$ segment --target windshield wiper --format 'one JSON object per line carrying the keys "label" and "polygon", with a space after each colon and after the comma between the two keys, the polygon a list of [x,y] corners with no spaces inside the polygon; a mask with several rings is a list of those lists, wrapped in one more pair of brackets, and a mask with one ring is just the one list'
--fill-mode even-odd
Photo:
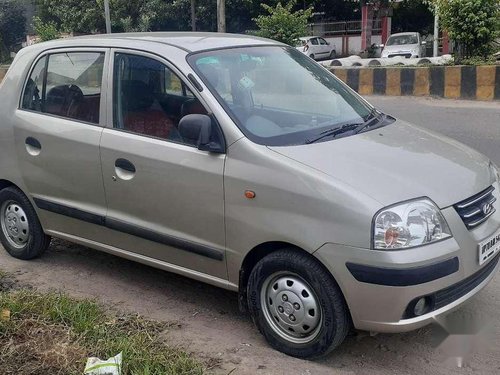
{"label": "windshield wiper", "polygon": [[367,118],[364,123],[358,124],[357,128],[354,130],[354,134],[357,134],[372,126],[383,119],[384,114],[373,108],[370,114]]}
{"label": "windshield wiper", "polygon": [[322,132],[317,136],[313,138],[310,138],[305,141],[306,144],[309,144],[314,143],[324,138],[329,137],[334,137],[338,135],[346,132],[355,130],[359,125],[360,124],[354,123],[350,123],[352,124],[347,124],[329,129],[326,130]]}
{"label": "windshield wiper", "polygon": [[374,124],[376,120],[380,120],[382,113],[373,108],[368,116],[367,114],[364,123],[351,123],[325,130],[315,137],[307,139],[304,143],[308,144],[314,143],[327,137],[335,137],[341,134],[352,131],[354,135],[357,134]]}

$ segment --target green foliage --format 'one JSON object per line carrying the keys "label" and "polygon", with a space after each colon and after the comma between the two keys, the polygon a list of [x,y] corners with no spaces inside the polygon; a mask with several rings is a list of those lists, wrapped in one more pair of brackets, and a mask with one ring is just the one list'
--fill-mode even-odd
{"label": "green foliage", "polygon": [[433,4],[437,7],[441,25],[448,33],[450,37],[458,43],[458,60],[474,56],[480,56],[487,57],[492,51],[492,42],[499,36],[500,26],[500,8],[498,0],[433,0]]}
{"label": "green foliage", "polygon": [[463,59],[461,62],[462,65],[472,65],[476,66],[491,65],[495,65],[497,60],[493,57],[487,57],[485,58],[481,56],[474,56],[472,57]]}
{"label": "green foliage", "polygon": [[[160,337],[161,332],[168,328],[168,324],[144,319],[138,316],[120,316],[110,313],[92,299],[78,300],[63,294],[50,293],[44,294],[30,290],[9,290],[3,291],[0,284],[0,312],[8,310],[10,318],[0,320],[0,373],[31,374],[81,374],[87,356],[96,356],[102,358],[108,358],[122,352],[124,360],[122,370],[123,375],[140,374],[203,374],[203,367],[188,354],[178,349],[168,346]],[[24,358],[29,350],[30,358],[23,362],[23,366],[19,365],[19,358]]]}
{"label": "green foliage", "polygon": [[0,61],[4,61],[10,58],[9,53],[14,47],[22,42],[25,34],[25,24],[26,20],[24,14],[24,9],[22,5],[19,1],[11,0],[0,1]]}
{"label": "green foliage", "polygon": [[60,34],[54,21],[43,22],[39,17],[33,17],[33,26],[35,34],[40,38],[40,42],[43,42],[53,40],[59,38]]}
{"label": "green foliage", "polygon": [[299,37],[307,35],[308,29],[308,21],[312,15],[313,9],[311,8],[304,10],[292,11],[296,3],[296,0],[291,0],[285,6],[280,2],[274,7],[264,4],[261,6],[267,11],[268,15],[261,15],[254,19],[260,30],[256,34],[262,37],[269,38],[291,45],[293,45]]}

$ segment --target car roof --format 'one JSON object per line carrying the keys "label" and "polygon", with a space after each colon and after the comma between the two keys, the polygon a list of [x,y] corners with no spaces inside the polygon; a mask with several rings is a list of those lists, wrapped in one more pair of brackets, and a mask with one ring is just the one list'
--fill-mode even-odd
{"label": "car roof", "polygon": [[213,49],[232,47],[252,46],[257,45],[282,45],[284,44],[272,40],[249,35],[222,33],[196,32],[149,32],[145,33],[123,33],[101,34],[81,36],[61,39],[49,42],[53,48],[62,47],[66,47],[79,46],[83,43],[88,42],[93,43],[106,44],[112,47],[115,42],[121,42],[128,41],[132,43],[151,42],[164,44],[176,47],[187,52],[195,52]]}
{"label": "car roof", "polygon": [[308,40],[314,38],[318,38],[318,36],[304,36],[306,37],[301,37],[298,39],[303,40]]}
{"label": "car roof", "polygon": [[389,35],[391,36],[395,36],[410,35],[416,35],[419,33],[417,32],[403,32],[401,33],[396,33]]}

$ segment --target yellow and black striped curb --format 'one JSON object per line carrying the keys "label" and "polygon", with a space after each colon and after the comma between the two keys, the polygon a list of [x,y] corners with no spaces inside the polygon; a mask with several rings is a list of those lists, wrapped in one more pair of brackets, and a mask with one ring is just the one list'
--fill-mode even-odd
{"label": "yellow and black striped curb", "polygon": [[333,73],[353,89],[362,95],[369,95],[373,94],[398,96],[402,95],[425,96],[435,96],[444,98],[482,100],[500,100],[500,66],[490,65],[492,66],[447,66],[413,67],[360,68],[329,68]]}

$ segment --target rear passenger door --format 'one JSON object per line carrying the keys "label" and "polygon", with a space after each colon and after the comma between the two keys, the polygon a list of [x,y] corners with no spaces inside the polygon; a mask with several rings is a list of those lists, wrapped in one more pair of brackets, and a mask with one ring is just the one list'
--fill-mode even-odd
{"label": "rear passenger door", "polygon": [[124,50],[113,53],[112,96],[109,95],[110,121],[103,133],[101,144],[101,155],[108,210],[106,225],[115,232],[107,238],[109,245],[161,262],[226,280],[223,184],[224,154],[216,154],[198,150],[195,146],[181,138],[178,129],[179,120],[186,114],[207,114],[207,110],[173,66],[158,57],[146,53]]}
{"label": "rear passenger door", "polygon": [[102,229],[101,224],[106,212],[106,207],[99,153],[99,143],[105,121],[105,92],[103,83],[106,79],[106,66],[109,55],[108,49],[58,49],[39,56],[27,78],[20,105],[16,113],[14,128],[17,153],[21,171],[28,194],[33,197],[45,229],[51,232],[64,233],[78,237],[91,238]]}

